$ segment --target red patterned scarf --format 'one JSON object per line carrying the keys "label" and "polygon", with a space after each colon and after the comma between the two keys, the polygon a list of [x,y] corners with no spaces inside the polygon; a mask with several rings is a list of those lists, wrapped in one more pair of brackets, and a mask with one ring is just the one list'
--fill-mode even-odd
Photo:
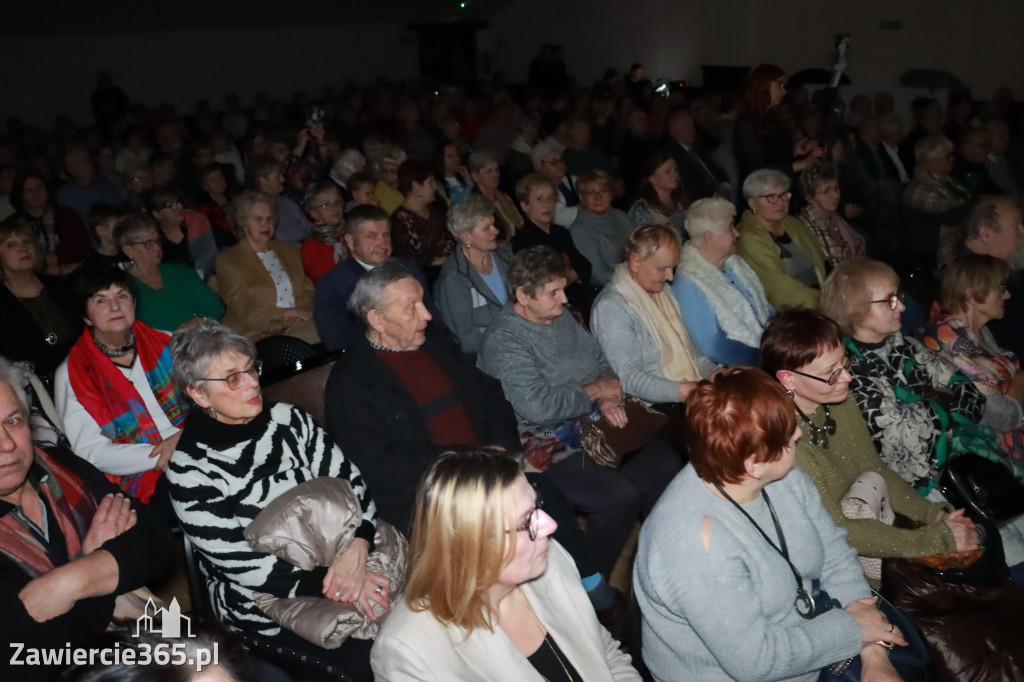
{"label": "red patterned scarf", "polygon": [[[95,344],[92,334],[87,330],[78,340],[69,354],[68,367],[71,386],[78,400],[99,426],[104,435],[114,443],[142,443],[159,444],[162,440],[155,424],[136,388],[113,363]],[[132,327],[136,342],[137,361],[142,363],[150,388],[171,424],[180,427],[183,423],[189,407],[188,399],[174,388],[168,335],[150,328],[137,320]],[[161,472],[150,470],[126,476],[107,476],[111,480],[128,493],[148,503]]]}
{"label": "red patterned scarf", "polygon": [[[39,488],[40,494],[45,499],[63,534],[69,561],[81,556],[81,540],[86,536],[97,507],[97,501],[91,493],[85,489],[81,479],[70,470],[61,465],[40,449],[35,448],[34,466],[42,469],[48,475]],[[12,512],[0,517],[0,553],[8,557],[34,578],[56,568],[53,558],[31,530],[22,524]]]}

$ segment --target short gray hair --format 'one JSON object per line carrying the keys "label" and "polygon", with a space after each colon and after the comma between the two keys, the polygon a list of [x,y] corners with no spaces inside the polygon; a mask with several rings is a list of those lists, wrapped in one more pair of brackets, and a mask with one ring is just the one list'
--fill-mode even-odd
{"label": "short gray hair", "polygon": [[497,156],[491,151],[482,149],[473,151],[469,156],[467,160],[467,169],[471,174],[478,172],[491,163],[500,165]]}
{"label": "short gray hair", "polygon": [[954,152],[954,147],[953,143],[947,136],[940,134],[931,134],[926,136],[916,143],[914,150],[915,152],[915,162],[920,163],[938,158],[943,158]]}
{"label": "short gray hair", "polygon": [[358,281],[354,290],[348,301],[347,306],[350,313],[360,319],[365,326],[369,328],[368,315],[371,310],[383,310],[386,289],[396,282],[406,279],[416,279],[412,273],[395,260],[389,260],[363,274]]}
{"label": "short gray hair", "polygon": [[817,160],[806,166],[802,173],[798,176],[797,184],[801,197],[813,196],[820,186],[828,182],[841,179],[838,165],[829,161]]}
{"label": "short gray hair", "polygon": [[302,200],[302,207],[308,213],[316,207],[316,199],[321,195],[331,192],[341,197],[341,191],[337,184],[329,180],[312,183],[307,189]]}
{"label": "short gray hair", "polygon": [[233,202],[234,215],[234,234],[239,240],[244,237],[244,225],[248,220],[252,209],[259,204],[264,204],[270,208],[276,224],[277,210],[277,197],[257,190],[247,190],[238,195]]}
{"label": "short gray hair", "polygon": [[19,404],[26,416],[30,409],[30,406],[24,386],[26,379],[25,371],[20,367],[5,357],[0,354],[0,385],[5,384],[9,385],[12,389]]}
{"label": "short gray hair", "polygon": [[781,188],[785,191],[790,190],[791,182],[789,176],[779,170],[767,168],[754,171],[744,180],[742,188],[744,199],[754,199],[775,188]]}
{"label": "short gray hair", "polygon": [[173,333],[169,344],[173,363],[173,378],[175,386],[178,390],[184,392],[190,387],[196,387],[201,384],[200,380],[206,376],[210,362],[224,352],[234,352],[256,360],[257,354],[255,345],[251,340],[220,323],[209,319],[202,319],[196,324],[180,328]]}
{"label": "short gray hair", "polygon": [[732,226],[736,211],[736,207],[732,202],[720,197],[708,197],[696,201],[688,207],[685,218],[685,228],[691,239],[698,243],[701,236],[708,232],[713,232],[717,233]]}
{"label": "short gray hair", "polygon": [[362,153],[355,149],[350,148],[342,151],[332,168],[332,173],[339,178],[348,178],[353,174],[364,169],[367,162],[366,158]]}
{"label": "short gray hair", "polygon": [[144,213],[132,213],[116,223],[112,236],[119,248],[130,242],[134,242],[138,236],[144,232],[152,230],[159,236],[162,231],[160,222],[152,214]]}
{"label": "short gray hair", "polygon": [[469,196],[454,205],[450,210],[447,223],[449,232],[457,239],[461,233],[472,231],[480,220],[494,216],[495,206],[491,200],[481,195],[471,194]]}

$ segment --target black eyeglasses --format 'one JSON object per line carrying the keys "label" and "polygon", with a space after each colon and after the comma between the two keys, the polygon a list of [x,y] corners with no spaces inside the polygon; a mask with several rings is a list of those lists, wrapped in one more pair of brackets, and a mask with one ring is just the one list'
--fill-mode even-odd
{"label": "black eyeglasses", "polygon": [[756,198],[764,199],[769,205],[775,205],[782,201],[790,201],[792,194],[791,192],[785,192],[780,194],[776,193],[772,193],[760,195]]}
{"label": "black eyeglasses", "polygon": [[795,374],[833,386],[837,383],[843,371],[849,371],[851,364],[851,360],[849,356],[845,356],[840,366],[831,372],[827,378],[823,378],[795,370],[790,370]]}
{"label": "black eyeglasses", "polygon": [[262,362],[257,359],[250,368],[232,373],[222,378],[200,378],[199,381],[208,382],[225,382],[230,390],[236,390],[241,387],[245,376],[251,375],[258,380],[262,371]]}
{"label": "black eyeglasses", "polygon": [[152,238],[154,239],[150,239],[133,242],[125,242],[125,245],[130,246],[138,246],[149,249],[155,248],[161,245],[161,241],[157,238]]}
{"label": "black eyeglasses", "polygon": [[887,297],[882,299],[870,301],[871,304],[880,303],[888,303],[890,310],[895,311],[900,303],[905,300],[905,294],[902,292],[897,292]]}
{"label": "black eyeglasses", "polygon": [[538,535],[539,523],[539,512],[542,508],[543,502],[540,490],[534,487],[535,494],[536,493],[534,506],[526,520],[515,528],[515,532],[527,532],[531,541],[536,541]]}

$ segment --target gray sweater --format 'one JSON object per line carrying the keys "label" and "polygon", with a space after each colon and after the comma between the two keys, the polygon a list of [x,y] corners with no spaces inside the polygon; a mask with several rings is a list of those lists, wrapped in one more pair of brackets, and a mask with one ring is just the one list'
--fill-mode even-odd
{"label": "gray sweater", "polygon": [[[840,608],[804,621],[793,608],[797,582],[787,563],[732,504],[714,495],[689,465],[671,483],[642,527],[633,583],[643,616],[644,659],[656,680],[745,681],[792,680],[815,682],[822,667],[859,654],[862,633],[853,618]],[[811,578],[820,578],[822,587],[843,605],[871,594],[852,549],[845,542],[846,532],[835,525],[824,509],[812,481],[796,468],[787,477],[766,486],[794,562],[809,590]],[[763,496],[743,507],[777,545],[777,536]],[[705,516],[711,519],[712,527],[709,551],[704,550],[700,529]]]}
{"label": "gray sweater", "polygon": [[[668,379],[663,376],[661,352],[657,346],[654,339],[637,314],[614,285],[607,284],[594,302],[591,313],[590,326],[606,356],[619,377],[625,392],[649,402],[658,403],[678,402],[678,389],[680,382]],[[691,347],[698,370],[705,379],[717,366],[715,362],[700,354],[695,347]]]}
{"label": "gray sweater", "polygon": [[506,397],[512,405],[522,426],[554,424],[587,414],[591,409],[591,401],[583,389],[584,385],[602,378],[615,378],[615,372],[604,356],[596,339],[579,326],[567,310],[549,325],[530,322],[514,311],[510,302],[495,318],[483,338],[477,360],[479,369],[501,381]]}
{"label": "gray sweater", "polygon": [[624,247],[626,239],[633,226],[625,213],[617,209],[611,209],[600,215],[591,213],[581,209],[569,229],[573,241],[577,248],[592,264],[591,283],[597,285],[605,285],[610,281],[615,267],[624,259]]}
{"label": "gray sweater", "polygon": [[[494,317],[504,306],[473,266],[466,258],[461,248],[456,248],[442,267],[434,288],[434,299],[444,323],[456,336],[464,353],[471,355],[477,353],[482,336]],[[492,254],[493,267],[497,269],[502,281],[507,283],[508,268],[512,255],[507,249],[499,247]]]}

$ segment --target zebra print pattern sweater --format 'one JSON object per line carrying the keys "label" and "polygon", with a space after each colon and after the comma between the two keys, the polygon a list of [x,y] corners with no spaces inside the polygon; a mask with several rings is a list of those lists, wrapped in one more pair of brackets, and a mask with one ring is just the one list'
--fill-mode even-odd
{"label": "zebra print pattern sweater", "polygon": [[317,477],[347,478],[361,505],[363,522],[355,535],[373,542],[376,509],[356,464],[350,462],[322,428],[318,427],[308,413],[290,404],[265,405],[261,414],[247,424],[235,425],[219,422],[197,408],[190,413],[167,472],[171,501],[183,529],[197,551],[197,562],[206,579],[212,607],[220,621],[233,628],[268,637],[276,636],[282,629],[255,606],[252,592],[259,591],[281,597],[320,596],[326,567],[307,572],[272,555],[253,551],[243,536],[246,526],[276,497],[299,484]]}

